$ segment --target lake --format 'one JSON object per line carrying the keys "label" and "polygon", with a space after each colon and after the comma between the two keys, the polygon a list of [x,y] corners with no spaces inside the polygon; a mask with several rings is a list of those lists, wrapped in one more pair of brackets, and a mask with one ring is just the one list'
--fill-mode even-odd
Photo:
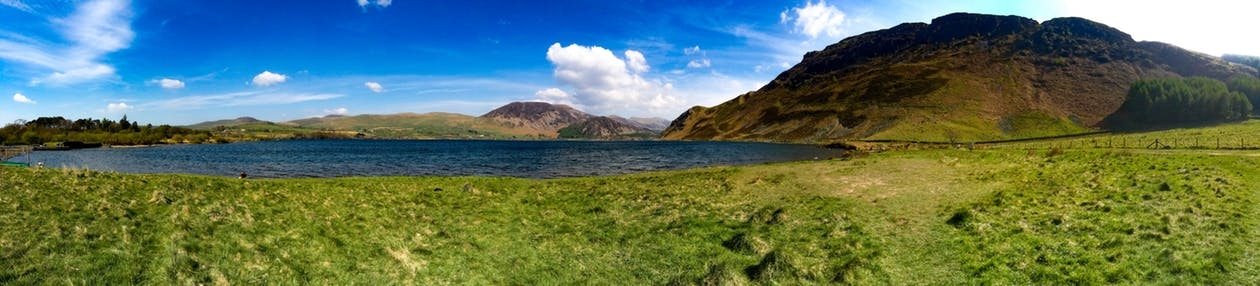
{"label": "lake", "polygon": [[[236,176],[244,171],[251,177],[273,178],[371,176],[499,176],[533,178],[551,178],[621,174],[712,166],[729,166],[831,158],[841,156],[844,152],[807,145],[731,142],[630,141],[489,141],[467,140],[288,140],[224,144],[176,145],[141,148],[107,148],[64,151],[37,151],[30,154],[31,162],[44,162],[46,167],[57,168],[65,167],[131,173],[182,173],[224,176]],[[12,159],[24,161],[26,156]]]}

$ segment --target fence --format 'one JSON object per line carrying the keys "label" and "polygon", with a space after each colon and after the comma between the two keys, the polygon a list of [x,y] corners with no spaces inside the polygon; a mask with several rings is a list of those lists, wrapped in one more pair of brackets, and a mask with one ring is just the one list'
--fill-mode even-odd
{"label": "fence", "polygon": [[887,140],[877,141],[863,141],[865,151],[875,151],[925,149],[944,149],[948,148],[969,149],[1209,149],[1232,150],[1249,150],[1260,149],[1260,137],[1214,135],[1184,136],[1128,135],[1094,134],[1090,135],[1066,138],[979,142],[949,143],[942,142],[898,141]]}
{"label": "fence", "polygon": [[32,147],[26,146],[0,146],[0,161],[4,161],[21,155],[26,154],[32,151]]}

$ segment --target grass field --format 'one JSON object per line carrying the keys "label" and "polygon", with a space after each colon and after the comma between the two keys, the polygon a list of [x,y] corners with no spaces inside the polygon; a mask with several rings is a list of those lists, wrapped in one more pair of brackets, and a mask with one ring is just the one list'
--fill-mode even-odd
{"label": "grass field", "polygon": [[1260,233],[1257,187],[1260,183],[1260,159],[1249,156],[1211,156],[1182,152],[1157,153],[1116,150],[1027,151],[1023,150],[931,150],[882,153],[848,160],[716,168],[622,176],[547,180],[496,178],[366,178],[250,180],[182,175],[130,175],[70,169],[0,168],[0,284],[599,284],[940,284],[996,283],[1001,284],[1260,284],[1260,247],[1251,240]]}
{"label": "grass field", "polygon": [[1260,182],[1259,153],[1187,146],[1191,150],[1099,149],[1102,141],[1198,141],[1215,136],[1247,141],[1260,123],[1253,121],[1236,125],[1007,144],[979,151],[939,150],[892,152],[839,161],[808,162],[546,181],[502,178],[375,178],[247,180],[179,175],[128,175],[69,169],[1,168],[0,176],[0,283],[206,284],[259,283],[588,284],[949,284],[972,283],[1023,284],[1259,284],[1258,247],[1248,241],[1260,232],[1260,212],[1255,186]]}
{"label": "grass field", "polygon": [[1098,149],[1116,148],[1125,149],[1260,149],[1260,120],[1253,119],[1239,123],[1202,127],[1179,128],[1149,132],[1117,133],[1065,138],[1040,140],[1010,143],[990,144],[986,147],[1029,149],[1048,149],[1052,148],[1069,149],[1077,149],[1081,148]]}

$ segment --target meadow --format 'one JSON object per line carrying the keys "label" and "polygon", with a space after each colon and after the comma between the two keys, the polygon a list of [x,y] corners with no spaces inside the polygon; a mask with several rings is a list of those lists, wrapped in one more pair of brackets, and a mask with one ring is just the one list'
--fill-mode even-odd
{"label": "meadow", "polygon": [[983,284],[1207,284],[1252,285],[1260,283],[1260,246],[1250,240],[1260,234],[1260,159],[1247,153],[1217,154],[1202,150],[1006,149],[897,151],[831,160],[552,180],[473,177],[392,177],[317,179],[244,179],[183,175],[132,175],[76,169],[0,168],[0,284],[547,284],[632,285],[854,284],[858,285]]}

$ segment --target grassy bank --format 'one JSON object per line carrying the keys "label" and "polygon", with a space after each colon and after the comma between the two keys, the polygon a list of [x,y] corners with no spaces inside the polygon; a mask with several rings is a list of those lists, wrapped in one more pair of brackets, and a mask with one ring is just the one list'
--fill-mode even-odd
{"label": "grassy bank", "polygon": [[414,284],[739,284],[744,283],[851,284],[1067,283],[1260,284],[1260,245],[1250,242],[1260,231],[1256,187],[1260,185],[1259,159],[1245,156],[1207,156],[1186,152],[1159,154],[1113,151],[936,150],[886,153],[848,160],[716,168],[610,177],[539,180],[496,178],[370,178],[251,180],[180,175],[131,175],[60,169],[0,168],[0,283],[213,284],[266,283],[373,284],[394,282]]}

